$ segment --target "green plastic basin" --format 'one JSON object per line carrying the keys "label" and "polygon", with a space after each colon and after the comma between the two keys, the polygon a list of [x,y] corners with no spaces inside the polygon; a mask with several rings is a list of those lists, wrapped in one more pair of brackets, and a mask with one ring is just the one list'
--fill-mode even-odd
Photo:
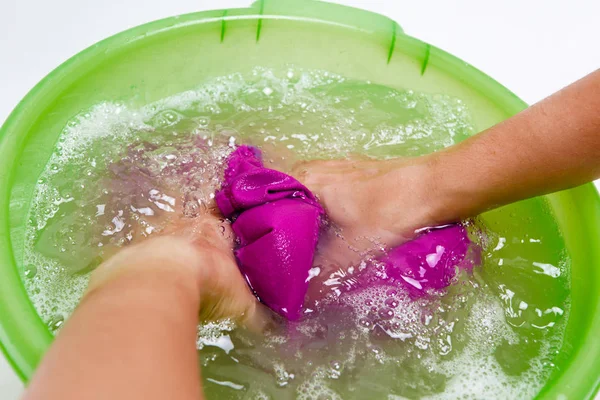
{"label": "green plastic basin", "polygon": [[[332,71],[347,77],[399,88],[408,88],[427,93],[440,93],[461,98],[472,112],[475,129],[483,130],[526,108],[526,104],[501,85],[468,64],[433,46],[406,35],[398,24],[388,18],[364,11],[320,2],[285,0],[263,0],[248,8],[203,12],[165,19],[134,28],[98,43],[70,59],[47,76],[20,103],[0,130],[0,341],[2,349],[18,375],[26,382],[32,375],[41,357],[52,341],[52,336],[30,302],[19,273],[28,208],[37,179],[51,154],[58,136],[70,118],[98,102],[119,100],[140,106],[192,88],[208,78],[249,70],[257,65],[279,69],[291,64],[304,68]],[[593,185],[584,186],[547,197],[571,258],[571,312],[554,374],[540,393],[539,398],[593,398],[600,384],[600,254],[599,250],[600,202]]]}

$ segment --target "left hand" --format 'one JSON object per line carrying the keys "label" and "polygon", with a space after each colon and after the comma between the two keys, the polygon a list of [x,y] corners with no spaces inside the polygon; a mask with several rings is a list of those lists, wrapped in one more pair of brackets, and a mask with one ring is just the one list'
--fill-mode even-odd
{"label": "left hand", "polygon": [[194,218],[181,218],[173,222],[158,236],[144,240],[119,251],[100,266],[93,272],[88,289],[88,293],[101,287],[122,275],[130,273],[141,274],[153,269],[169,269],[171,274],[179,274],[194,284],[197,288],[200,299],[200,319],[204,321],[231,318],[254,330],[261,331],[268,321],[267,313],[251,292],[244,278],[239,271],[232,251],[233,243],[233,236],[228,223],[222,222],[215,213],[207,213]]}

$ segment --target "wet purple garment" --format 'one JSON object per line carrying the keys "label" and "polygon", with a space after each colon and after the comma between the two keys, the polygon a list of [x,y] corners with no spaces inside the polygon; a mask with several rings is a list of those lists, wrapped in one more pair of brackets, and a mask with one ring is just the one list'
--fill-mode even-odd
{"label": "wet purple garment", "polygon": [[259,299],[273,310],[291,320],[299,318],[308,285],[308,276],[312,263],[319,234],[320,218],[325,212],[312,193],[298,181],[290,176],[263,166],[260,151],[253,147],[241,146],[230,155],[222,189],[216,193],[216,203],[225,217],[234,219],[232,227],[239,240],[239,246],[235,253],[237,258],[239,267]]}
{"label": "wet purple garment", "polygon": [[452,225],[442,228],[432,229],[413,240],[393,249],[385,256],[381,260],[385,265],[386,276],[402,283],[414,297],[425,294],[428,289],[442,289],[448,286],[456,273],[456,267],[468,268],[472,267],[472,263],[465,259],[471,243],[465,228],[460,225]]}
{"label": "wet purple garment", "polygon": [[[281,172],[265,168],[262,163],[260,150],[249,146],[241,146],[234,151],[229,158],[222,189],[216,193],[216,203],[225,217],[234,219],[232,227],[239,240],[239,246],[236,252],[239,267],[259,299],[272,309],[287,318],[293,320],[299,317],[308,285],[308,274],[312,264],[319,233],[320,217],[325,213],[312,193],[294,178]],[[433,229],[422,234],[415,239],[393,249],[379,259],[385,269],[385,280],[391,280],[396,284],[401,284],[415,297],[421,296],[431,289],[443,289],[450,284],[456,273],[456,267],[470,268],[473,263],[465,258],[471,245],[466,229],[460,225],[450,225],[446,227]],[[377,284],[374,280],[367,278],[366,285]]]}

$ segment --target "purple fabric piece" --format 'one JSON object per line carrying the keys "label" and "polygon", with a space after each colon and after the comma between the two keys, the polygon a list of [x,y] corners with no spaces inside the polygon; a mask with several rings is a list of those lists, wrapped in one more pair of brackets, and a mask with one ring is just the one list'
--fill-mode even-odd
{"label": "purple fabric piece", "polygon": [[298,181],[289,175],[264,167],[259,149],[248,146],[241,146],[230,155],[223,185],[215,197],[217,205],[225,217],[234,219],[232,228],[239,241],[239,246],[235,252],[240,270],[259,299],[272,309],[292,321],[299,317],[308,285],[308,275],[311,268],[319,234],[320,218],[325,212],[312,193]]}
{"label": "purple fabric piece", "polygon": [[[240,270],[259,299],[272,309],[290,320],[298,319],[308,287],[308,272],[312,265],[319,234],[320,217],[324,215],[324,211],[313,194],[297,180],[287,174],[264,167],[259,149],[248,146],[241,146],[230,155],[222,189],[216,193],[216,203],[225,217],[234,219],[232,227],[239,240],[239,246],[235,252]],[[471,268],[473,263],[465,262],[471,243],[465,228],[460,225],[451,225],[446,227],[429,230],[413,240],[395,248],[379,259],[385,266],[386,279],[401,284],[415,297],[425,295],[429,289],[443,289],[450,284],[456,273],[456,268]],[[377,284],[372,279],[367,279],[366,284]]]}
{"label": "purple fabric piece", "polygon": [[471,268],[473,264],[464,262],[471,243],[465,228],[460,225],[452,225],[442,228],[432,229],[413,240],[393,249],[385,256],[381,260],[385,265],[386,274],[395,280],[403,283],[412,296],[423,296],[430,289],[442,289],[449,286],[456,273],[456,267]]}

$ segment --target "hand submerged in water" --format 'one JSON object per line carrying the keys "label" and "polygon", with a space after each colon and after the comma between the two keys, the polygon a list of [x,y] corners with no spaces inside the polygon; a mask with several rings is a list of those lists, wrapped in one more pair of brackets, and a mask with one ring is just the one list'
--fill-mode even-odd
{"label": "hand submerged in water", "polygon": [[292,174],[317,195],[331,220],[342,229],[342,234],[348,242],[362,250],[372,246],[376,243],[385,247],[393,247],[413,238],[417,229],[435,225],[438,221],[433,210],[429,205],[435,185],[426,158],[387,160],[374,160],[363,158],[325,161],[319,160],[300,163],[294,167]]}
{"label": "hand submerged in water", "polygon": [[232,250],[233,244],[233,235],[228,224],[221,221],[215,213],[208,212],[195,218],[187,218],[183,217],[171,222],[159,236],[147,239],[119,251],[94,271],[88,289],[88,293],[123,275],[130,273],[141,274],[150,269],[170,269],[174,277],[178,275],[197,284],[200,295],[200,320],[209,321],[227,318],[231,318],[254,330],[261,331],[266,322],[263,306],[258,303],[238,269]]}
{"label": "hand submerged in water", "polygon": [[[119,250],[93,272],[87,291],[71,317],[66,322],[28,389],[26,398],[76,399],[82,391],[95,394],[95,398],[149,398],[160,399],[169,398],[194,399],[202,398],[199,366],[196,346],[198,321],[231,318],[255,331],[262,331],[264,327],[262,309],[239,272],[231,250],[231,236],[216,215],[207,213],[194,218],[183,218],[170,222],[160,235],[154,234],[148,238]],[[78,365],[60,374],[55,372],[65,365]]]}

